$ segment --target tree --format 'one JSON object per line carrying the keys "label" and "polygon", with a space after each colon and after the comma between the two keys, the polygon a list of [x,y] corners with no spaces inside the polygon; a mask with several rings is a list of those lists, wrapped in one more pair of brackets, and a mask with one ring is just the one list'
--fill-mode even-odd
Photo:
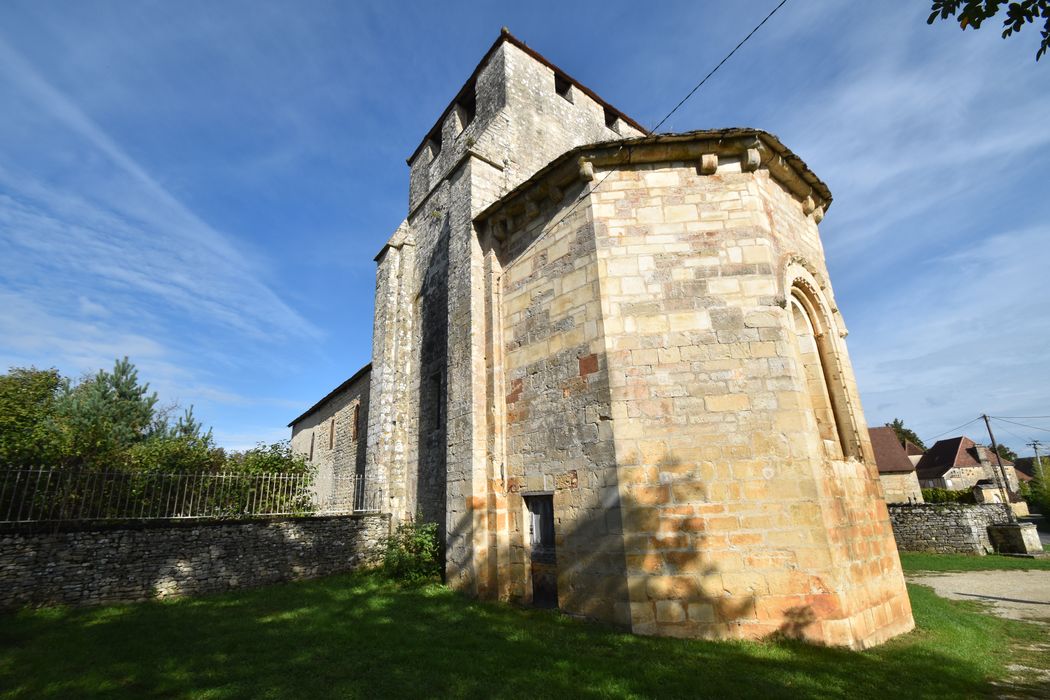
{"label": "tree", "polygon": [[902,445],[906,442],[911,442],[923,450],[927,449],[925,445],[915,432],[905,426],[900,418],[896,418],[890,423],[885,423],[886,427],[891,427],[894,431],[898,440]]}
{"label": "tree", "polygon": [[[313,469],[303,456],[294,454],[287,440],[230,454],[215,445],[211,429],[205,430],[189,408],[176,417],[180,409],[176,403],[158,407],[158,398],[147,383],[140,383],[136,366],[126,357],[115,362],[112,372],[103,370],[75,381],[62,377],[57,369],[13,368],[0,377],[0,468],[76,468],[158,474],[231,472],[248,475],[275,473],[308,476]],[[284,494],[291,500],[302,495]]]}
{"label": "tree", "polygon": [[142,441],[156,428],[155,417],[156,393],[150,393],[148,384],[139,385],[137,368],[125,357],[116,361],[112,372],[101,370],[95,375],[74,383],[65,381],[56,404],[55,416],[63,437],[63,450],[67,463],[77,466],[114,467],[119,463],[121,454],[136,443]]}
{"label": "tree", "polygon": [[1018,459],[1018,455],[1008,447],[1001,443],[997,443],[997,450],[999,457],[1010,462],[1014,462]]}
{"label": "tree", "polygon": [[0,466],[30,467],[48,465],[55,455],[54,425],[51,418],[62,381],[58,370],[53,368],[44,370],[30,368],[13,368],[6,374],[0,376]]}
{"label": "tree", "polygon": [[1019,31],[1028,23],[1036,23],[1039,18],[1045,20],[1041,34],[1041,41],[1036,54],[1037,61],[1045,54],[1050,46],[1050,0],[1024,0],[1012,2],[1005,0],[932,0],[931,11],[927,23],[932,25],[937,19],[946,20],[950,17],[956,17],[962,30],[971,27],[978,30],[984,21],[998,14],[1003,5],[1007,5],[1003,26],[1002,37],[1006,38]]}

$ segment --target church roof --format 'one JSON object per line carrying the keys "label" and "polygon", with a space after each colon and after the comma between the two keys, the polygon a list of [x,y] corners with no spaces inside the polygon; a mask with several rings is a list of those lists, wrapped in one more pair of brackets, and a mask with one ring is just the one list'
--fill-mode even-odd
{"label": "church roof", "polygon": [[352,376],[334,389],[313,405],[303,413],[291,421],[287,427],[292,427],[297,423],[319,410],[331,399],[343,391],[351,386],[362,377],[370,372],[372,368],[372,364],[368,363]]}
{"label": "church roof", "polygon": [[586,156],[603,154],[626,166],[630,166],[632,149],[648,146],[669,146],[691,142],[701,142],[751,138],[759,139],[791,169],[797,174],[799,180],[821,199],[825,210],[831,205],[832,195],[827,185],[814,174],[800,157],[795,154],[774,135],[759,129],[747,127],[720,128],[687,132],[649,135],[582,145],[567,151],[477,215],[474,220],[479,221],[487,219],[570,161]]}
{"label": "church roof", "polygon": [[467,97],[481,71],[492,54],[504,43],[508,43],[516,47],[540,63],[548,67],[589,97],[628,124],[642,132],[648,134],[649,130],[607,102],[589,88],[582,84],[541,54],[513,35],[504,27],[496,40],[478,63],[470,76],[439,116],[434,127],[423,138],[418,146],[406,160],[410,165],[436,131],[439,132],[446,116],[462,98]]}

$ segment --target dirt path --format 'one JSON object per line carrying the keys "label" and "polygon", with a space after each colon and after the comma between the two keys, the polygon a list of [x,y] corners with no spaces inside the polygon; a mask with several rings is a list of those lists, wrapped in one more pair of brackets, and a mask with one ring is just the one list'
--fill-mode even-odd
{"label": "dirt path", "polygon": [[988,603],[992,613],[1002,617],[1050,624],[1050,571],[1043,570],[1023,571],[983,571],[912,574],[907,577],[910,582],[931,587],[941,597],[958,600],[967,600]]}

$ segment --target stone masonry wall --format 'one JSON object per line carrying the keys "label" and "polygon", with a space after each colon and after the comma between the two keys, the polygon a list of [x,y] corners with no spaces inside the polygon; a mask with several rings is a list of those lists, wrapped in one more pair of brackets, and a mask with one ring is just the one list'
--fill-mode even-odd
{"label": "stone masonry wall", "polygon": [[879,477],[882,485],[887,504],[898,503],[922,503],[923,499],[916,473],[912,471],[899,473],[880,473]]}
{"label": "stone masonry wall", "polygon": [[260,521],[212,523],[165,522],[134,526],[99,527],[61,532],[0,532],[0,609],[45,605],[93,605],[218,592],[349,571],[378,561],[389,529],[389,516],[372,514]]}
{"label": "stone masonry wall", "polygon": [[900,551],[977,554],[983,555],[994,551],[988,535],[988,525],[1008,522],[1008,517],[1002,505],[942,504],[890,504],[888,508],[895,538]]}
{"label": "stone masonry wall", "polygon": [[[792,633],[831,643],[864,648],[912,627],[902,576],[838,322],[832,319],[833,302],[816,225],[801,203],[763,168],[746,173],[741,158],[722,154],[712,175],[701,174],[695,162],[668,162],[614,170],[592,195],[617,457],[633,629],[668,635],[761,637],[792,626],[794,617],[813,618]],[[789,314],[780,302],[801,279],[823,312],[814,322],[830,350],[826,357],[842,442],[823,440],[815,420]]]}
{"label": "stone masonry wall", "polygon": [[512,598],[527,601],[531,595],[529,572],[530,554],[522,493],[553,493],[559,607],[564,611],[628,625],[623,543],[611,425],[594,233],[587,208],[579,207],[569,213],[581,186],[539,201],[542,211],[527,227],[509,236],[503,248],[501,339],[495,341],[494,359],[505,378],[506,479]]}
{"label": "stone masonry wall", "polygon": [[353,503],[354,476],[364,474],[368,425],[370,374],[366,372],[352,384],[328,399],[324,405],[292,426],[291,447],[295,453],[309,457],[317,472],[314,482],[314,490],[319,502],[334,498],[349,503]]}
{"label": "stone masonry wall", "polygon": [[493,577],[478,568],[479,555],[494,539],[495,513],[472,498],[487,491],[495,467],[489,456],[497,427],[486,416],[487,397],[494,393],[484,347],[490,340],[480,330],[486,323],[485,260],[472,223],[473,216],[568,149],[589,142],[608,140],[639,133],[621,120],[608,127],[602,106],[574,86],[567,97],[557,94],[554,71],[510,42],[498,45],[481,66],[474,85],[475,114],[465,123],[463,111],[447,111],[439,123],[440,147],[433,137],[410,161],[409,215],[378,259],[375,335],[373,340],[372,429],[365,469],[370,483],[384,489],[386,505],[397,519],[421,512],[425,518],[443,522],[450,585],[476,591]]}

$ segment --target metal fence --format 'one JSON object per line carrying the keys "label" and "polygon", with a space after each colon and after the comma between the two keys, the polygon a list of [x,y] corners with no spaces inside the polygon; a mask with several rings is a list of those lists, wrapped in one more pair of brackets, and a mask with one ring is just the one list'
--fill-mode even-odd
{"label": "metal fence", "polygon": [[50,469],[0,469],[0,524],[153,519],[232,519],[262,516],[299,516],[337,514],[378,510],[382,493],[367,491],[363,475],[317,479],[311,474],[176,473],[120,472]]}

